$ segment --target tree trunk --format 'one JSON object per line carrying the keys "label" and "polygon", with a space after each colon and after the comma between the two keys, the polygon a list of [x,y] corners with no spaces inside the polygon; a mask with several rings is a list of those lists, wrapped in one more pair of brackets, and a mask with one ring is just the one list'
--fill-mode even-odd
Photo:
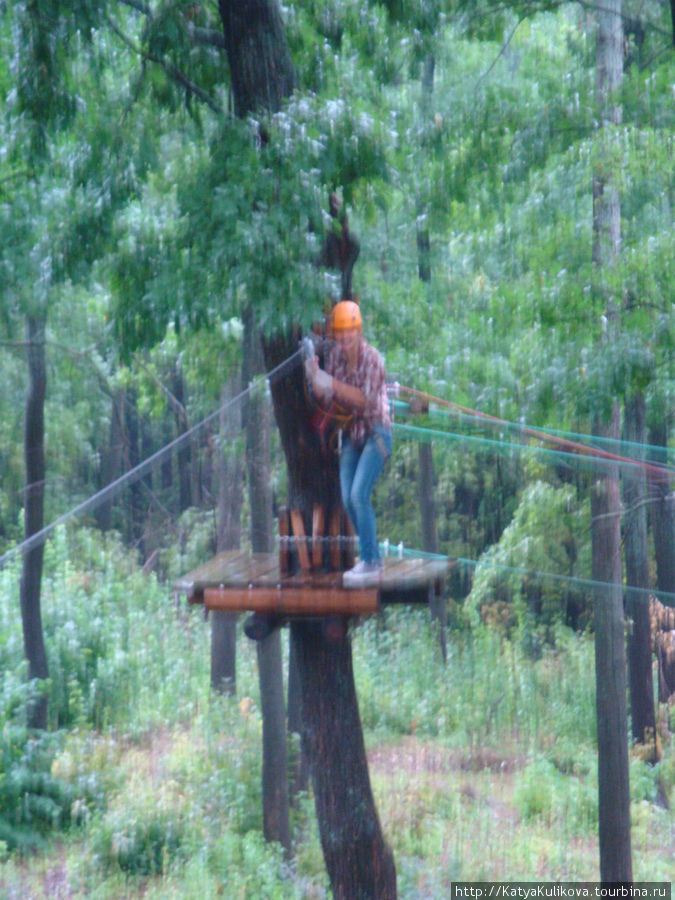
{"label": "tree trunk", "polygon": [[[26,477],[24,517],[25,537],[29,538],[44,528],[45,461],[44,438],[44,409],[46,394],[45,327],[44,316],[27,315],[27,349],[29,384],[26,401],[24,446]],[[48,679],[48,670],[41,615],[41,579],[43,562],[44,544],[40,542],[24,552],[20,590],[20,598],[25,655],[28,663],[29,679]],[[28,723],[31,728],[47,729],[47,697],[45,693],[28,708]]]}
{"label": "tree trunk", "polygon": [[[421,441],[418,445],[419,478],[418,487],[422,534],[422,547],[425,552],[438,553],[438,542],[436,518],[436,506],[434,500],[434,472],[432,443]],[[432,278],[431,257],[431,245],[426,210],[420,204],[416,225],[418,260],[418,278],[428,284]],[[429,594],[431,620],[438,623],[440,649],[444,663],[447,659],[447,638],[446,634],[447,612],[443,591],[431,586]],[[428,122],[423,121],[429,119],[434,85],[435,57],[430,51],[425,57],[422,70],[421,85],[421,108],[423,119],[422,128],[428,127]]]}
{"label": "tree trunk", "polygon": [[[646,512],[646,477],[644,468],[630,468],[624,470],[622,479],[624,504],[624,539],[626,571],[626,606],[632,621],[628,645],[630,704],[633,740],[649,748],[649,761],[655,764],[658,760],[652,664],[651,633],[649,607],[645,591],[649,588],[649,571]],[[636,391],[625,403],[624,438],[635,445],[645,445],[645,398],[642,392]],[[630,456],[644,458],[644,454],[634,449]],[[637,593],[631,592],[630,587],[643,589]]]}
{"label": "tree trunk", "polygon": [[[287,763],[287,738],[281,640],[280,630],[276,629],[257,644],[257,652],[263,728],[262,743],[263,826],[265,838],[270,841],[277,841],[290,853],[291,841]],[[272,553],[274,548],[271,487],[270,482],[270,439],[271,419],[265,381],[261,380],[249,395],[244,408],[251,533],[251,548],[254,553]],[[252,311],[247,309],[244,319],[243,378],[245,384],[264,369],[262,347]]]}
{"label": "tree trunk", "polygon": [[[187,442],[180,447],[177,454],[179,486],[179,513],[183,512],[195,503],[193,492],[192,451],[191,443]],[[184,434],[188,428],[188,422],[185,410],[185,392],[184,381],[179,363],[176,362],[173,378],[173,394],[177,402],[173,407],[177,436]]]}
{"label": "tree trunk", "polygon": [[[241,456],[233,440],[240,434],[242,421],[240,403],[228,407],[229,402],[239,393],[240,383],[234,379],[225,383],[221,392],[221,403],[220,430],[218,454],[219,484],[217,530],[217,552],[240,548],[241,538],[241,512],[243,500],[243,466]],[[210,681],[213,691],[232,695],[236,694],[236,632],[237,614],[214,610],[210,612],[211,624],[211,658]]]}
{"label": "tree trunk", "polygon": [[[302,697],[303,731],[313,774],[316,807],[325,859],[335,898],[396,897],[395,869],[392,857],[382,838],[371,791],[355,692],[350,640],[328,647],[320,628],[297,622],[292,625]],[[224,29],[236,115],[244,116],[257,109],[276,111],[295,86],[295,77],[276,0],[255,0],[246,4],[229,0],[218,0]],[[315,503],[323,505],[327,515],[338,500],[339,488],[336,458],[324,456],[318,436],[311,426],[311,414],[304,387],[304,373],[298,368],[272,384],[274,411],[288,470],[288,504],[301,512],[309,524]],[[267,370],[287,359],[297,348],[298,333],[265,342],[265,363]],[[347,820],[355,829],[344,827]],[[362,838],[355,844],[354,833]]]}
{"label": "tree trunk", "polygon": [[[123,430],[125,394],[124,389],[119,389],[114,392],[111,402],[111,414],[108,446],[103,454],[101,466],[100,489],[104,488],[115,481],[120,474],[123,455]],[[113,499],[109,498],[102,503],[95,512],[98,527],[103,531],[109,530],[112,526]]]}
{"label": "tree trunk", "polygon": [[[624,632],[624,619],[622,601],[622,570],[620,550],[620,505],[618,471],[613,465],[596,473],[591,494],[593,577],[596,582],[594,612],[597,728],[598,738],[599,842],[601,881],[606,882],[632,882],[629,781]],[[609,427],[597,421],[594,427],[595,435],[619,439],[619,417],[617,404]]]}
{"label": "tree trunk", "polygon": [[[137,406],[137,395],[135,389],[131,389],[126,392],[125,405],[125,435],[126,467],[127,471],[135,468],[141,463],[139,418]],[[144,506],[142,494],[142,485],[140,480],[135,480],[128,486],[129,498],[126,519],[126,528],[127,540],[129,544],[139,545],[142,538],[144,521]]]}
{"label": "tree trunk", "polygon": [[[393,857],[384,840],[371,789],[353,673],[351,643],[349,639],[335,643],[327,641],[319,623],[295,621],[291,627],[292,650],[301,693],[303,751],[308,758],[323,853],[335,900],[356,900],[360,898],[396,898],[396,871]],[[339,483],[336,457],[322,452],[315,432],[307,426],[308,418],[302,371],[297,369],[272,386],[276,414],[287,460],[295,460],[294,468],[288,467],[289,505],[304,512],[307,533],[314,502],[321,502],[330,511],[339,501]],[[267,366],[271,368],[289,355],[290,347],[277,342],[268,346]]]}
{"label": "tree trunk", "polygon": [[322,848],[334,900],[385,900],[396,897],[396,874],[393,856],[383,837],[373,798],[354,683],[350,640],[330,642],[324,636],[319,624],[297,621],[292,624],[292,636],[297,648],[297,665],[302,686],[303,740],[309,760]]}
{"label": "tree trunk", "polygon": [[[652,500],[650,507],[650,519],[655,551],[657,583],[658,590],[675,594],[675,495],[669,482],[665,477],[651,477],[650,482],[650,496]],[[662,415],[649,428],[649,443],[654,447],[663,448],[662,452],[652,452],[652,461],[661,464],[667,463],[667,447],[670,422],[668,415]]]}
{"label": "tree trunk", "polygon": [[254,110],[279,111],[284,100],[290,96],[295,86],[295,73],[285,37],[284,27],[279,8],[275,0],[219,0],[219,8],[223,27],[229,66],[235,115],[244,118]]}
{"label": "tree trunk", "polygon": [[[591,496],[593,576],[597,583],[594,608],[595,638],[596,698],[598,741],[599,840],[600,876],[603,882],[632,882],[625,655],[620,528],[620,493],[617,467],[608,465],[595,473]],[[612,281],[604,275],[614,264],[620,251],[620,201],[612,164],[612,136],[622,117],[618,100],[623,68],[623,39],[621,17],[621,0],[597,0],[596,71],[595,93],[599,130],[595,140],[598,149],[593,181],[593,258],[596,296],[604,297],[607,339],[611,341],[616,325],[616,302],[607,286]],[[596,417],[594,433],[618,440],[620,431],[618,402],[611,400],[611,414],[606,421]]]}

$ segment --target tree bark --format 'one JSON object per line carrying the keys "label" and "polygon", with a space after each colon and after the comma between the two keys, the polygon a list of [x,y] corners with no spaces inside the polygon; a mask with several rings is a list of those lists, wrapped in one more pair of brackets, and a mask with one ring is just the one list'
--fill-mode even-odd
{"label": "tree bark", "polygon": [[384,839],[376,811],[369,778],[366,754],[354,683],[350,640],[330,642],[323,635],[320,624],[298,621],[292,624],[292,635],[297,647],[297,664],[303,688],[303,740],[309,760],[322,848],[334,900],[389,900],[396,897],[396,874],[393,856]]}
{"label": "tree bark", "polygon": [[273,0],[219,0],[219,8],[222,22],[229,65],[235,115],[242,118],[257,110],[277,112],[285,99],[289,97],[295,87],[295,72],[287,45],[283,23],[278,4]]}
{"label": "tree bark", "polygon": [[[196,498],[193,493],[192,460],[192,448],[189,442],[179,448],[177,455],[179,487],[179,513],[183,512],[196,502]],[[173,410],[177,436],[184,434],[188,428],[188,422],[185,410],[185,386],[180,364],[176,361],[173,376],[173,395],[178,403],[172,405]]]}
{"label": "tree bark", "polygon": [[[625,654],[620,527],[620,492],[617,466],[606,466],[595,473],[591,494],[593,577],[597,583],[594,607],[595,639],[596,705],[598,744],[599,838],[600,876],[603,882],[631,882],[632,877]],[[622,110],[618,100],[623,68],[623,41],[620,0],[597,0],[596,67],[595,96],[599,129],[595,139],[598,147],[598,159],[593,178],[593,238],[592,257],[594,264],[595,293],[604,299],[607,334],[602,339],[611,340],[616,327],[616,302],[607,286],[612,281],[604,276],[619,256],[621,235],[619,195],[611,162],[613,128],[621,122]],[[620,435],[619,404],[610,397],[611,413],[606,417],[595,416],[594,433],[617,440]]]}
{"label": "tree bark", "polygon": [[[291,839],[287,763],[287,738],[281,640],[280,629],[275,629],[265,638],[257,643],[257,652],[263,728],[262,778],[263,798],[263,825],[265,838],[270,841],[277,841],[290,853]],[[270,439],[271,419],[265,381],[261,381],[249,394],[244,407],[251,535],[251,548],[254,553],[272,553],[274,549],[271,488],[270,483]],[[262,347],[253,312],[248,309],[244,316],[243,381],[251,383],[252,376],[264,370]]]}
{"label": "tree bark", "polygon": [[[650,482],[650,519],[655,551],[657,585],[659,590],[675,594],[675,493],[666,477],[651,477]],[[649,443],[654,447],[663,448],[662,452],[652,452],[652,461],[661,464],[667,463],[667,445],[670,422],[668,415],[662,415],[649,428]]]}
{"label": "tree bark", "polygon": [[[434,500],[434,473],[432,444],[423,441],[418,444],[418,454],[419,474],[418,487],[422,534],[422,547],[425,552],[438,553],[438,542],[436,516],[436,506]],[[431,243],[426,211],[420,203],[416,225],[416,237],[418,256],[418,278],[428,284],[432,278],[431,255]],[[438,623],[439,641],[443,661],[447,661],[447,638],[446,634],[447,610],[443,593],[431,585],[429,593],[430,610],[432,621]],[[435,65],[435,56],[430,51],[425,57],[422,69],[421,82],[421,108],[423,119],[422,128],[426,127],[430,112],[434,85]]]}
{"label": "tree bark", "polygon": [[[316,807],[324,854],[334,896],[351,900],[368,897],[396,897],[396,883],[394,861],[382,838],[372,796],[355,691],[349,639],[329,647],[319,626],[296,622],[292,626],[302,698],[303,732],[313,774]],[[295,86],[295,77],[276,0],[253,0],[249,3],[219,0],[230,70],[235,112],[242,117],[255,110],[276,111]],[[324,454],[318,435],[311,425],[311,409],[307,400],[302,369],[297,367],[289,374],[272,384],[273,407],[288,471],[288,505],[302,512],[308,529],[315,503],[322,504],[328,516],[339,495],[336,458]],[[289,334],[265,342],[265,363],[267,370],[287,359],[297,348],[298,334]]]}
{"label": "tree bark", "polygon": [[[602,882],[632,882],[632,865],[630,831],[630,810],[624,631],[624,619],[622,601],[622,569],[620,551],[620,504],[618,470],[613,466],[596,473],[591,492],[593,578],[596,582],[594,611],[597,731],[598,735],[599,848],[600,854],[600,873]],[[593,428],[596,435],[619,439],[619,413],[616,405],[610,426],[597,422]]]}
{"label": "tree bark", "polygon": [[[24,523],[26,540],[44,528],[45,461],[44,438],[44,408],[46,395],[45,316],[28,315],[26,321],[29,386],[26,399],[24,448],[26,477]],[[20,598],[25,656],[27,660],[29,678],[45,680],[48,676],[48,667],[43,632],[41,612],[41,579],[43,562],[44,544],[40,542],[24,552],[20,590]],[[44,730],[47,726],[47,697],[44,693],[28,707],[28,723],[30,727]]]}
{"label": "tree bark", "polygon": [[[219,482],[217,529],[217,552],[240,548],[241,538],[241,512],[243,500],[243,466],[240,453],[232,443],[232,437],[240,433],[242,417],[239,402],[233,407],[227,405],[239,392],[239,381],[232,379],[223,386],[221,393],[221,410],[218,456]],[[211,688],[217,692],[232,695],[236,694],[236,636],[237,614],[214,610],[210,612],[211,622],[211,661],[210,678]]]}
{"label": "tree bark", "polygon": [[[114,392],[111,402],[111,414],[108,445],[103,455],[101,467],[100,490],[113,483],[120,473],[123,454],[123,429],[125,394],[124,389],[119,389]],[[112,526],[113,499],[108,497],[98,508],[95,513],[97,524],[102,531],[108,531]]]}
{"label": "tree bark", "polygon": [[[626,607],[632,620],[628,644],[629,682],[632,734],[633,740],[649,748],[649,761],[655,764],[658,760],[652,662],[650,614],[646,591],[649,587],[649,569],[646,512],[646,477],[644,468],[625,469],[622,476],[624,507],[624,539],[626,571]],[[636,446],[644,445],[646,410],[644,394],[637,390],[625,403],[624,438]],[[645,454],[633,449],[630,457],[643,458]],[[631,592],[630,587],[643,589],[636,593]]]}

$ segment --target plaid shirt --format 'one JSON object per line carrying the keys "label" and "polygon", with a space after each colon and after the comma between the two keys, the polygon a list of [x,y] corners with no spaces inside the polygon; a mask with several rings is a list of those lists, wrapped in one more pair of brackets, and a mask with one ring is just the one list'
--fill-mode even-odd
{"label": "plaid shirt", "polygon": [[360,339],[357,362],[354,368],[350,369],[346,358],[337,344],[332,347],[327,356],[325,363],[325,370],[339,381],[359,389],[365,396],[366,404],[363,412],[354,414],[347,427],[347,432],[353,444],[357,446],[363,445],[372,432],[375,424],[379,423],[388,428],[392,428],[386,388],[386,378],[384,362],[379,352],[365,341]]}

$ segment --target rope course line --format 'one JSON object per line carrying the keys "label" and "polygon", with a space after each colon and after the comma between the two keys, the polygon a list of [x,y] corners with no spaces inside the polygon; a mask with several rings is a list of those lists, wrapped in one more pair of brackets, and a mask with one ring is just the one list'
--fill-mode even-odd
{"label": "rope course line", "polygon": [[[560,582],[572,584],[591,590],[601,589],[605,590],[616,587],[613,583],[599,581],[593,579],[548,572],[521,566],[512,566],[492,561],[488,563],[478,560],[460,557],[451,557],[457,564],[476,569],[481,566],[491,569],[503,571],[510,574],[527,575],[542,580],[547,579]],[[675,593],[653,588],[643,588],[623,584],[622,589],[626,595],[632,596],[639,600],[659,599],[666,606],[675,607]],[[447,555],[406,548],[399,544],[396,549],[398,557],[411,557],[443,561],[450,558]],[[387,541],[380,543],[382,552],[387,552],[389,545]]]}
{"label": "rope course line", "polygon": [[[398,431],[420,436],[419,439],[443,438],[500,447],[508,447],[520,452],[524,450],[578,459],[580,454],[592,458],[588,461],[623,466],[644,467],[660,478],[668,478],[675,475],[675,467],[649,464],[643,461],[578,443],[556,433],[538,430],[477,411],[412,388],[396,385],[395,390],[454,411],[473,420],[484,421],[503,428],[514,429],[536,439],[564,446],[567,450],[552,450],[548,448],[526,447],[520,444],[477,437],[395,422],[395,427]],[[0,556],[0,570],[15,556],[43,543],[54,530],[74,517],[93,510],[111,498],[123,487],[135,483],[171,454],[180,449],[191,440],[194,435],[208,426],[224,411],[241,402],[252,390],[265,381],[270,384],[288,374],[302,361],[304,351],[301,347],[256,382],[252,382],[237,395],[126,473]],[[491,567],[511,572],[575,584],[590,589],[614,587],[608,583],[572,576],[568,576],[490,562]],[[635,595],[664,598],[667,605],[675,606],[675,594],[654,589],[637,588],[624,585],[624,590]],[[448,559],[446,555],[432,554],[417,550],[408,550],[398,545],[398,555],[415,556],[419,558]],[[485,563],[475,560],[455,558],[457,563],[475,568]],[[389,544],[385,541],[385,551],[389,553]]]}
{"label": "rope course line", "polygon": [[659,465],[642,460],[631,458],[596,447],[591,447],[569,439],[561,437],[556,434],[516,423],[512,423],[498,417],[469,408],[419,390],[399,385],[398,391],[427,402],[431,402],[447,408],[456,410],[475,419],[479,419],[500,427],[515,428],[527,436],[558,445],[565,448],[567,452],[575,456],[579,454],[589,456],[595,460],[602,459],[610,463],[635,466],[643,468],[655,478],[666,480],[675,476],[675,468],[667,465]]}
{"label": "rope course line", "polygon": [[[617,439],[609,438],[592,434],[586,434],[541,427],[540,431],[547,435],[575,440],[592,442],[592,446],[603,446],[632,451],[638,454],[664,455],[675,459],[675,450],[661,446],[628,441],[623,438]],[[455,410],[442,409],[430,409],[425,414],[431,418],[445,420],[449,416],[460,422],[476,423],[476,415]],[[519,431],[523,427],[522,423],[517,423],[504,420],[504,430],[511,431]],[[403,411],[410,410],[410,403],[399,400],[392,403],[395,413],[397,408]],[[391,389],[394,393],[399,386],[395,386]],[[641,458],[636,454],[635,459]]]}
{"label": "rope course line", "polygon": [[[194,435],[205,428],[224,411],[241,402],[258,384],[262,383],[262,379],[251,383],[237,395],[156,452],[99,491],[57,518],[40,530],[8,550],[0,556],[0,570],[16,555],[26,552],[43,543],[54,530],[71,519],[96,508],[114,496],[122,487],[131,485],[143,477],[169,455],[180,449],[191,440]],[[268,383],[272,383],[291,372],[303,359],[299,348],[285,360],[272,369],[264,378]]]}
{"label": "rope course line", "polygon": [[[580,455],[574,452],[520,444],[512,442],[481,437],[398,422],[394,422],[394,430],[405,433],[420,440],[432,441],[436,439],[451,440],[473,444],[481,445],[487,448],[508,448],[518,453],[527,452],[543,455],[549,455],[567,461],[572,459],[576,462],[580,462]],[[597,460],[586,455],[583,461],[589,465],[613,465],[622,468],[640,468],[643,464],[637,460],[626,458],[619,460]]]}

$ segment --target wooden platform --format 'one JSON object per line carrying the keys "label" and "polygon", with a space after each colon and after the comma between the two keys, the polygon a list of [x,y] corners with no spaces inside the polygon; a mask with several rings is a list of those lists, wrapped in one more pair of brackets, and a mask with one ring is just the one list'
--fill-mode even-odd
{"label": "wooden platform", "polygon": [[186,594],[190,603],[203,604],[209,609],[233,611],[251,611],[295,616],[366,615],[378,612],[382,605],[394,603],[427,603],[432,591],[437,590],[452,566],[448,559],[386,558],[382,578],[377,586],[365,588],[343,588],[341,571],[328,572],[301,570],[294,574],[282,573],[278,554],[250,554],[241,550],[220,554],[176,581],[173,589]]}

